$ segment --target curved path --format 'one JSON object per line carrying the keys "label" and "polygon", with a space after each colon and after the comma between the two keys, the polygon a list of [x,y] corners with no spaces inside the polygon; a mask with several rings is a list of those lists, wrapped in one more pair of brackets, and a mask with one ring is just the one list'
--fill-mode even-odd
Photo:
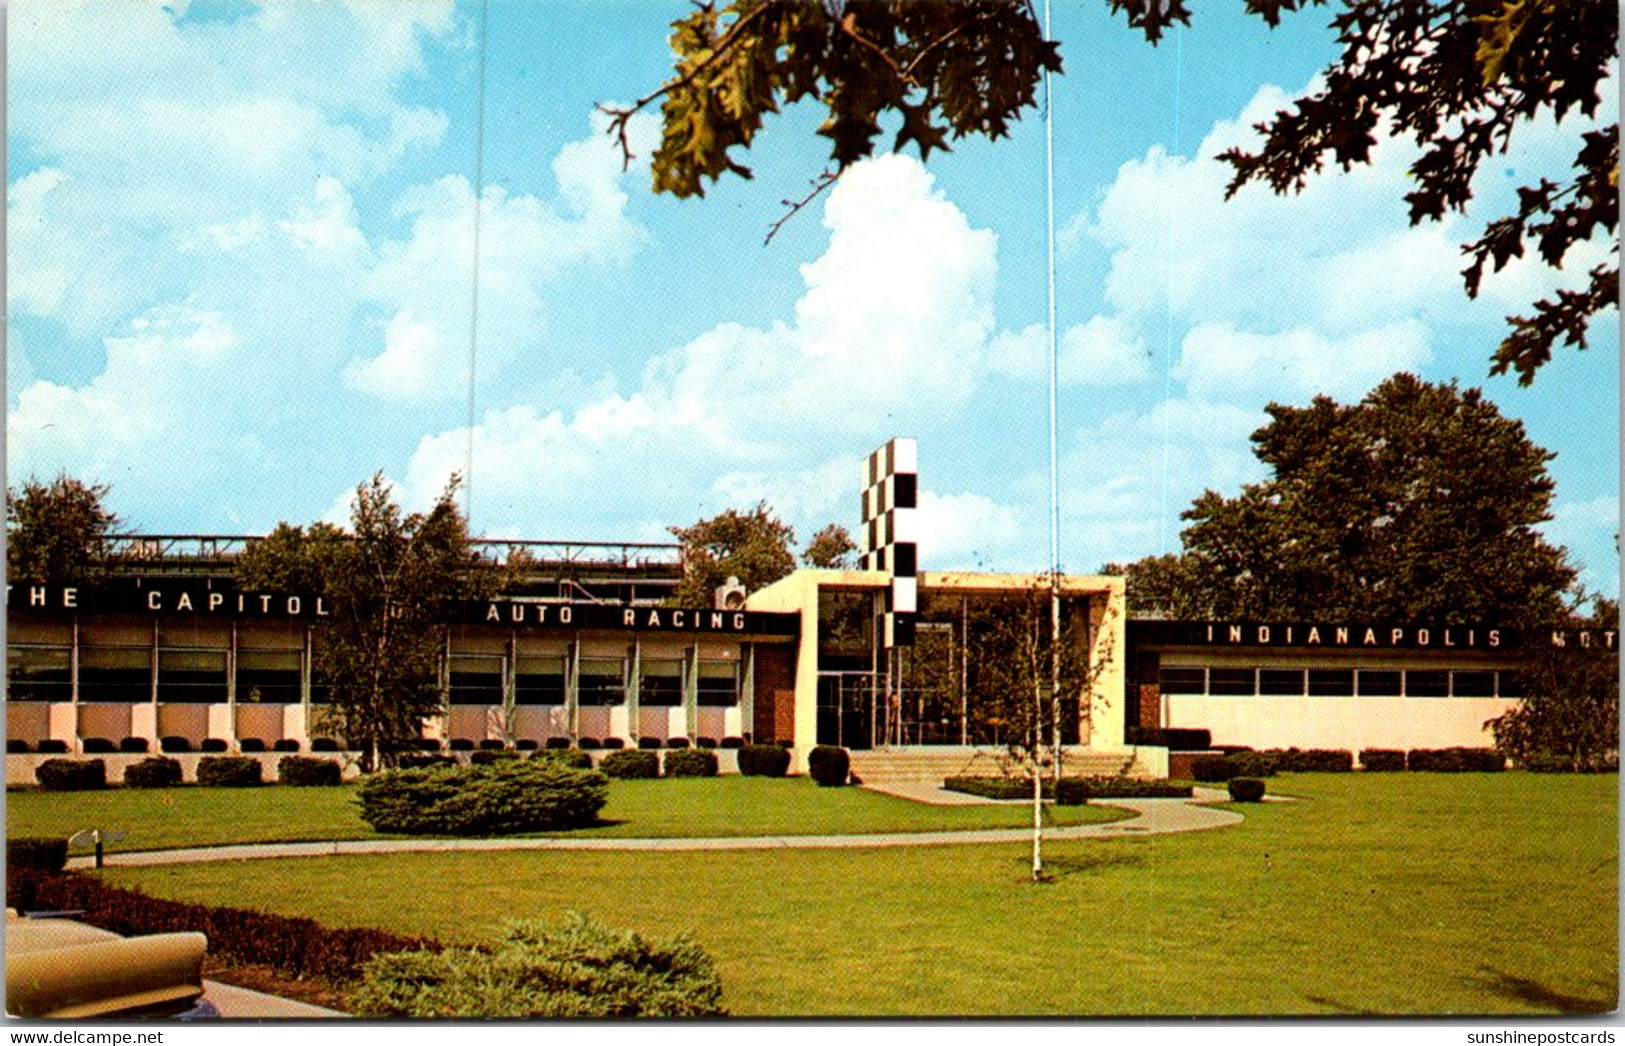
{"label": "curved path", "polygon": [[[837,835],[787,835],[748,837],[668,838],[601,838],[557,837],[478,839],[389,839],[247,844],[106,854],[104,864],[110,867],[172,865],[258,859],[394,853],[536,850],[646,852],[903,847],[1022,842],[1032,839],[1029,828]],[[1045,828],[1046,839],[1106,838],[1203,830],[1241,823],[1241,814],[1204,805],[1229,799],[1224,793],[1200,790],[1194,799],[1117,799],[1103,804],[1129,809],[1137,815],[1129,820]],[[70,868],[91,868],[94,858],[76,857],[67,862]]]}

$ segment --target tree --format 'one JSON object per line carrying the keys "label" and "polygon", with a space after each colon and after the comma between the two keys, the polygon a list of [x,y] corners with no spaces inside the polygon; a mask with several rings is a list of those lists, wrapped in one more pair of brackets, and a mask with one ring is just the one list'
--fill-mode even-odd
{"label": "tree", "polygon": [[748,590],[754,591],[793,572],[796,562],[790,550],[795,540],[793,528],[778,519],[764,500],[748,513],[732,509],[687,527],[670,526],[669,530],[680,542],[683,575],[669,600],[673,606],[710,607],[716,589],[733,576]]}
{"label": "tree", "polygon": [[316,633],[315,674],[328,691],[323,713],[331,725],[361,757],[363,770],[394,766],[400,754],[416,747],[424,719],[444,711],[439,669],[445,626],[458,601],[490,595],[496,572],[471,551],[466,524],[454,501],[460,479],[454,476],[428,513],[403,514],[381,473],[356,488],[349,534],[319,522],[306,530],[284,524],[246,551],[237,571],[243,587],[322,594],[328,610]]}
{"label": "tree", "polygon": [[[629,107],[605,107],[628,162],[627,121],[632,114],[661,99],[665,135],[653,161],[654,190],[684,197],[703,193],[703,179],[750,173],[729,151],[750,147],[766,113],[808,96],[822,100],[831,113],[819,133],[832,139],[831,166],[773,228],[811,200],[853,162],[871,153],[885,112],[901,117],[895,150],[913,141],[923,157],[945,145],[946,132],[1000,137],[1034,100],[1041,76],[1062,70],[1056,42],[1047,41],[1026,0],[732,0],[719,8],[709,1],[675,24],[673,78]],[[1516,130],[1546,116],[1595,115],[1606,77],[1618,52],[1617,10],[1600,0],[1344,0],[1329,22],[1343,50],[1308,94],[1259,127],[1265,142],[1256,152],[1233,148],[1221,156],[1236,169],[1229,196],[1256,179],[1281,194],[1298,191],[1331,160],[1344,169],[1369,162],[1380,130],[1414,140],[1422,149],[1406,199],[1412,225],[1466,209],[1479,166],[1506,150]],[[1465,291],[1476,298],[1486,263],[1497,271],[1532,243],[1545,264],[1560,269],[1572,245],[1618,229],[1618,125],[1576,135],[1575,174],[1562,184],[1543,179],[1520,189],[1518,211],[1488,222],[1480,238],[1466,246]],[[1528,385],[1559,341],[1584,349],[1591,318],[1618,301],[1618,261],[1591,268],[1582,284],[1535,302],[1529,316],[1509,316],[1510,332],[1493,353],[1492,374],[1513,370]],[[1155,46],[1170,25],[1191,21],[1186,0],[1106,0]],[[1312,0],[1247,0],[1246,9],[1273,26]]]}
{"label": "tree", "polygon": [[1544,467],[1553,455],[1529,441],[1521,422],[1503,417],[1478,389],[1459,390],[1455,382],[1433,385],[1404,373],[1391,377],[1356,405],[1343,406],[1322,395],[1305,408],[1270,404],[1271,422],[1252,435],[1256,453],[1274,475],[1229,499],[1209,489],[1181,517],[1192,522],[1182,533],[1184,553],[1176,562],[1149,565],[1143,569],[1176,576],[1189,592],[1170,608],[1186,618],[1331,619],[1451,624],[1548,622],[1562,615],[1562,594],[1576,577],[1561,548],[1550,546],[1534,527],[1548,518],[1553,484]]}
{"label": "tree", "polygon": [[831,523],[817,532],[808,543],[802,554],[802,560],[807,566],[826,569],[850,569],[854,564],[853,553],[857,551],[857,546],[848,531],[838,524]]}
{"label": "tree", "polygon": [[47,485],[32,477],[19,490],[7,489],[7,576],[10,583],[71,584],[93,579],[103,571],[109,552],[109,537],[120,521],[103,504],[111,488],[104,484],[90,485],[61,473]]}
{"label": "tree", "polygon": [[1108,576],[1125,577],[1126,606],[1129,616],[1137,618],[1184,620],[1199,619],[1209,616],[1209,600],[1205,597],[1201,580],[1192,568],[1193,563],[1180,555],[1167,554],[1147,557],[1130,563],[1107,563],[1100,572]]}
{"label": "tree", "polygon": [[[1538,765],[1544,761],[1575,772],[1617,768],[1619,745],[1619,663],[1617,650],[1618,602],[1599,597],[1590,616],[1569,623],[1576,629],[1589,630],[1595,640],[1588,646],[1545,647],[1533,655],[1522,672],[1523,694],[1517,706],[1484,725],[1493,731],[1497,749],[1521,765]],[[1604,632],[1613,634],[1615,641],[1608,645],[1599,638]]]}

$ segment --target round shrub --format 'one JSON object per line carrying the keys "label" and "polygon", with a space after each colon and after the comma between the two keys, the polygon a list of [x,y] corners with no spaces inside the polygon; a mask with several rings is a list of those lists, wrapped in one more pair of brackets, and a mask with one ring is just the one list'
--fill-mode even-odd
{"label": "round shrub", "polygon": [[551,760],[504,761],[486,766],[442,766],[384,771],[369,776],[357,791],[361,818],[378,832],[463,836],[486,836],[576,828],[592,824],[607,799],[607,782],[601,773],[562,766]]}
{"label": "round shrub", "polygon": [[58,873],[64,869],[68,854],[68,844],[65,838],[33,837],[15,837],[6,839],[6,867],[9,874],[25,869],[49,873]]}
{"label": "round shrub", "polygon": [[680,749],[667,752],[664,761],[664,771],[666,777],[715,777],[718,772],[718,762],[714,753],[703,749]]}
{"label": "round shrub", "polygon": [[535,760],[542,760],[551,761],[564,766],[582,769],[593,769],[593,759],[583,750],[566,748],[562,749],[552,748],[536,752],[531,758]]}
{"label": "round shrub", "polygon": [[695,747],[709,749],[714,749],[718,747],[717,739],[704,736],[700,736],[695,738]]}
{"label": "round shrub", "polygon": [[690,747],[689,740],[685,737],[671,737],[666,740],[665,748],[675,750],[686,749]]}
{"label": "round shrub", "polygon": [[25,739],[15,738],[7,738],[7,754],[27,754],[30,750],[29,744]]}
{"label": "round shrub", "polygon": [[603,746],[598,739],[590,737],[580,737],[577,743],[578,747],[583,750],[600,750]]}
{"label": "round shrub", "polygon": [[[149,751],[150,745],[148,739],[139,737],[125,737],[120,739],[118,747],[120,753],[132,754],[145,753]],[[161,750],[166,751],[172,751],[167,745],[171,738],[166,738],[161,741]]]}
{"label": "round shrub", "polygon": [[515,749],[521,751],[535,751],[539,747],[538,742],[534,739],[520,739],[515,742]]}
{"label": "round shrub", "polygon": [[440,740],[433,738],[419,738],[416,743],[417,750],[424,752],[439,752],[443,748]]}
{"label": "round shrub", "polygon": [[301,749],[300,742],[294,739],[286,738],[282,738],[274,741],[271,747],[273,752],[286,753],[298,753]]}
{"label": "round shrub", "polygon": [[554,736],[546,739],[544,746],[548,750],[568,749],[572,746],[569,737]]}
{"label": "round shrub", "polygon": [[249,787],[262,785],[262,767],[259,761],[242,756],[212,755],[201,757],[197,767],[197,783],[202,786],[215,787]]}
{"label": "round shrub", "polygon": [[846,749],[833,746],[817,745],[808,754],[808,773],[818,785],[826,787],[844,786],[847,782],[850,766],[850,757]]}
{"label": "round shrub", "polygon": [[264,739],[254,738],[241,738],[238,743],[239,751],[245,753],[263,753],[266,749],[266,745]]}
{"label": "round shrub", "polygon": [[36,751],[41,754],[66,754],[69,750],[67,742],[61,739],[47,738],[39,741],[36,747]]}
{"label": "round shrub", "polygon": [[498,749],[482,749],[473,753],[470,758],[471,765],[488,765],[498,762],[516,760],[520,758],[520,754],[516,750]]}
{"label": "round shrub", "polygon": [[[172,735],[160,738],[160,751],[167,753],[188,753],[192,751],[191,743],[186,737]],[[139,751],[147,751],[144,743]]]}
{"label": "round shrub", "polygon": [[1404,771],[1406,767],[1406,753],[1401,750],[1379,749],[1366,749],[1359,752],[1359,760],[1365,772],[1389,772]]}
{"label": "round shrub", "polygon": [[722,738],[720,747],[724,749],[738,749],[743,747],[745,742],[742,737],[730,736]]}
{"label": "round shrub", "polygon": [[310,747],[312,752],[336,752],[340,750],[339,744],[336,739],[329,737],[316,737],[311,739]]}
{"label": "round shrub", "polygon": [[360,985],[350,997],[359,1015],[380,1018],[560,1018],[591,1019],[723,1017],[721,984],[709,955],[685,935],[659,939],[603,928],[574,912],[562,930],[538,921],[509,921],[500,940],[485,948],[384,953],[366,962]]}
{"label": "round shrub", "polygon": [[626,743],[624,739],[616,737],[609,737],[602,740],[602,748],[609,750],[618,750],[626,747]]}
{"label": "round shrub", "polygon": [[649,779],[658,778],[660,774],[659,758],[656,753],[648,750],[630,749],[611,752],[600,762],[599,769],[608,777],[620,779]]}
{"label": "round shrub", "polygon": [[482,750],[501,750],[507,747],[501,739],[493,738],[485,738],[478,741],[478,748]]}
{"label": "round shrub", "polygon": [[439,754],[422,753],[402,755],[397,762],[400,769],[417,769],[438,766],[457,766],[458,762],[455,757]]}
{"label": "round shrub", "polygon": [[278,784],[288,786],[339,786],[342,778],[342,768],[336,760],[290,755],[278,760],[277,771]]}
{"label": "round shrub", "polygon": [[1259,802],[1263,799],[1266,789],[1265,781],[1259,778],[1249,777],[1234,777],[1229,781],[1227,786],[1231,800],[1237,802]]}
{"label": "round shrub", "polygon": [[455,751],[472,751],[474,748],[474,743],[472,739],[468,738],[453,738],[450,742],[450,750]]}
{"label": "round shrub", "polygon": [[39,764],[35,769],[36,779],[43,791],[75,791],[106,789],[106,765],[102,759],[83,760],[61,759],[49,759]]}
{"label": "round shrub", "polygon": [[125,770],[123,780],[125,787],[136,788],[159,788],[170,787],[180,784],[182,777],[182,770],[178,760],[161,756],[153,756],[128,766]]}
{"label": "round shrub", "polygon": [[642,736],[637,739],[637,748],[641,750],[656,750],[662,747],[662,742],[660,738],[651,736]]}
{"label": "round shrub", "polygon": [[224,753],[229,751],[229,744],[225,739],[209,737],[202,740],[199,746],[199,750],[204,753]]}
{"label": "round shrub", "polygon": [[81,740],[81,747],[83,752],[87,754],[110,754],[116,751],[115,745],[110,739],[99,737],[88,737]]}
{"label": "round shrub", "polygon": [[739,772],[746,776],[784,777],[788,770],[790,761],[790,751],[777,745],[753,745],[743,745],[738,751],[738,760]]}

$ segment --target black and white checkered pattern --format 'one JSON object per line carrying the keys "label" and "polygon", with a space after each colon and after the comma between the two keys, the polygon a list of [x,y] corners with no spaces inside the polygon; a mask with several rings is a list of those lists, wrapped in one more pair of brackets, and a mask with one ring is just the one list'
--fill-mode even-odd
{"label": "black and white checkered pattern", "polygon": [[892,574],[880,623],[884,647],[912,646],[917,605],[917,562],[916,519],[918,499],[917,448],[914,438],[895,438],[868,456],[867,483],[862,496],[864,551],[860,564],[864,569],[883,570]]}

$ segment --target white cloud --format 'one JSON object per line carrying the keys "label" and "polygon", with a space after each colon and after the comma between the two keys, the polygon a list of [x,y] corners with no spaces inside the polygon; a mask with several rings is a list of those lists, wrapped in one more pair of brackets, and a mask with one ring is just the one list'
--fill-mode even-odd
{"label": "white cloud", "polygon": [[[1098,387],[1136,384],[1152,377],[1144,341],[1122,317],[1094,316],[1084,323],[1072,326],[1060,333],[1058,348],[1057,377],[1063,385]],[[988,361],[989,371],[1022,381],[1046,381],[1049,371],[1049,351],[1046,327],[1034,324],[1018,332],[1001,331],[990,343]]]}
{"label": "white cloud", "polygon": [[1261,404],[1273,400],[1299,403],[1319,393],[1346,400],[1357,399],[1389,375],[1401,370],[1415,370],[1430,360],[1426,327],[1414,319],[1360,331],[1333,341],[1310,329],[1298,328],[1271,335],[1248,333],[1223,322],[1199,324],[1186,335],[1174,373],[1192,397]]}
{"label": "white cloud", "polygon": [[1016,509],[978,493],[940,493],[927,489],[920,492],[916,526],[921,550],[929,559],[932,569],[986,568],[1001,561],[1001,555],[1024,534],[1031,536],[1032,526],[1023,526]]}

